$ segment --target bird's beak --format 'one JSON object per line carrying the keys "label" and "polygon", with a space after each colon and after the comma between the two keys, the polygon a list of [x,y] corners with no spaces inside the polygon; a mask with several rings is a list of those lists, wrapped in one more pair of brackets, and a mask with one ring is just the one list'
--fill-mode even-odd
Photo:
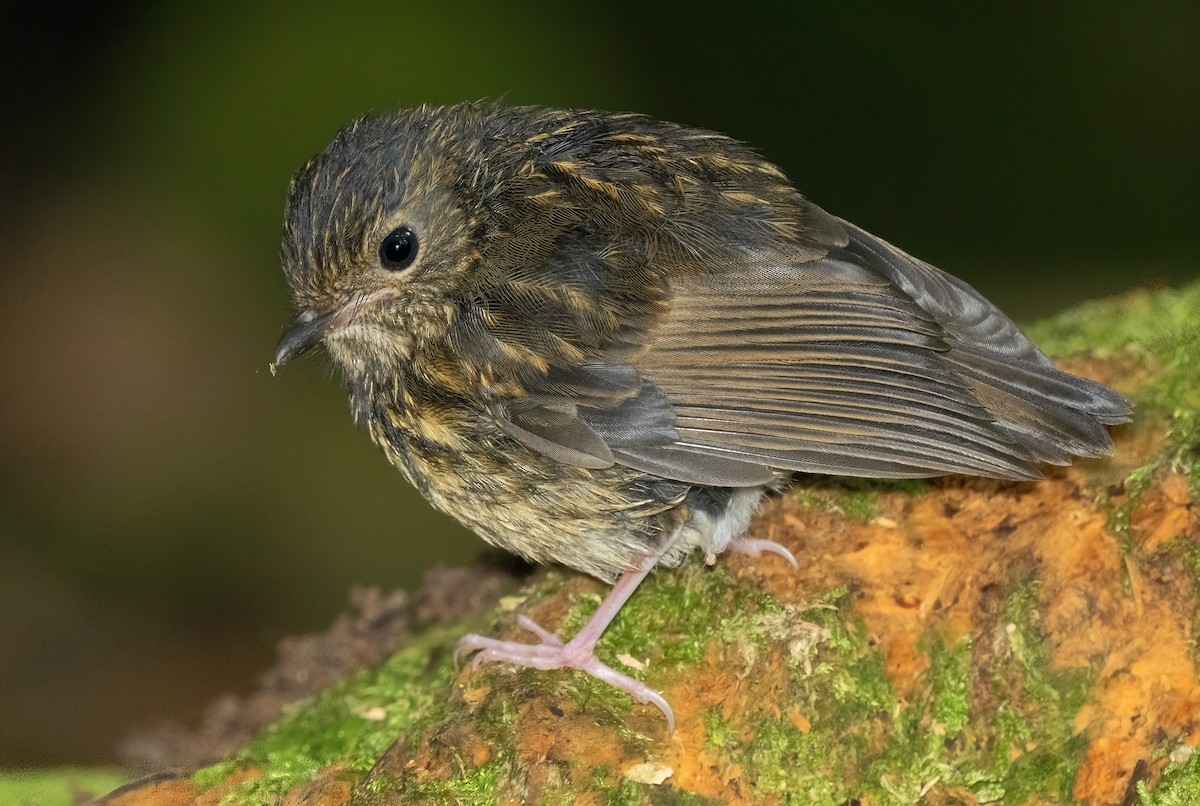
{"label": "bird's beak", "polygon": [[357,297],[329,311],[306,310],[301,312],[288,327],[278,343],[270,369],[272,374],[284,363],[311,350],[327,336],[351,323],[359,313],[393,294],[391,290],[385,289]]}
{"label": "bird's beak", "polygon": [[276,368],[314,348],[324,337],[331,327],[340,310],[336,309],[328,312],[305,311],[299,314],[288,327],[278,342],[270,368],[273,375]]}

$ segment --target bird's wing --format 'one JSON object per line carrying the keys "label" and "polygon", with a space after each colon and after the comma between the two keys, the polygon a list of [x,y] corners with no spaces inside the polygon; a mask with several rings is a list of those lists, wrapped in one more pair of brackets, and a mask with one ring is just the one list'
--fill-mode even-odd
{"label": "bird's wing", "polygon": [[[1126,420],[1128,402],[1102,385],[1057,370],[1004,315],[969,286],[845,222],[822,255],[808,248],[790,256],[768,250],[734,249],[716,266],[696,258],[661,275],[621,276],[626,289],[613,296],[606,272],[589,263],[582,248],[556,265],[553,277],[603,286],[583,289],[585,299],[605,299],[609,309],[580,317],[578,308],[594,302],[546,303],[545,292],[533,309],[534,325],[504,322],[514,292],[492,307],[485,329],[515,366],[522,349],[538,366],[495,397],[493,413],[508,433],[534,449],[569,464],[600,468],[617,463],[684,482],[726,486],[766,484],[781,470],[875,477],[916,477],[958,473],[1008,478],[1037,478],[1039,462],[1066,464],[1070,455],[1095,456],[1109,452],[1112,443],[1102,424]],[[591,321],[586,339],[567,334]],[[660,289],[646,298],[638,284]]]}

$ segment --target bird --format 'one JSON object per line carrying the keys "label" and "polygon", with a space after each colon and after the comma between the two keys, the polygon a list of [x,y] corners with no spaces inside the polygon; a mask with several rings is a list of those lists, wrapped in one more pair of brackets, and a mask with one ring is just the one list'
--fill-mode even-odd
{"label": "bird", "polygon": [[1103,384],[1059,370],[1004,313],[969,285],[827,211],[800,195],[783,171],[739,139],[634,113],[508,105],[487,101],[401,109],[352,121],[294,175],[287,193],[280,258],[297,314],[277,344],[271,370],[322,344],[347,386],[353,417],[409,483],[429,501],[489,542],[535,563],[560,564],[614,584],[580,633],[565,641],[522,614],[519,619],[536,644],[469,635],[457,644],[455,656],[546,669],[573,668],[587,672],[662,710],[673,729],[674,715],[660,692],[600,661],[594,644],[652,569],[675,566],[697,552],[711,558],[728,549],[788,551],[745,534],[764,496],[804,474],[891,479],[962,475],[1018,480],[1041,478],[1041,466],[1110,454],[1114,445],[1106,427],[1130,420],[1130,402]]}

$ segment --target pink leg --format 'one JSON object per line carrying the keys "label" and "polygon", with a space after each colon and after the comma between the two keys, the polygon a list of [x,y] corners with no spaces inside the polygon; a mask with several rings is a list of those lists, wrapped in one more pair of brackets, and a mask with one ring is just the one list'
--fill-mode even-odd
{"label": "pink leg", "polygon": [[535,634],[542,643],[534,644],[498,640],[475,634],[467,634],[456,645],[454,652],[456,661],[464,654],[478,651],[471,664],[473,668],[482,663],[501,662],[545,670],[571,668],[583,671],[631,695],[635,701],[653,704],[662,711],[672,732],[675,726],[673,712],[664,698],[645,684],[613,669],[600,661],[594,653],[595,644],[616,615],[658,561],[678,538],[680,531],[676,532],[663,541],[653,554],[643,556],[635,567],[621,576],[596,611],[574,637],[566,643],[525,616],[520,616],[518,622],[521,627]]}
{"label": "pink leg", "polygon": [[729,550],[755,557],[761,556],[764,552],[777,554],[789,562],[793,567],[798,568],[798,564],[793,554],[785,547],[771,540],[742,537],[736,538],[729,543]]}

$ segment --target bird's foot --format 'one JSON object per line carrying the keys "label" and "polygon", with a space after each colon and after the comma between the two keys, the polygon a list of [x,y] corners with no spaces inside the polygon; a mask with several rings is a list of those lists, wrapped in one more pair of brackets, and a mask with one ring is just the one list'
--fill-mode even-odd
{"label": "bird's foot", "polygon": [[670,731],[674,732],[675,722],[672,710],[664,698],[644,683],[617,671],[599,660],[594,651],[595,642],[584,635],[584,631],[566,643],[523,614],[517,621],[522,628],[535,634],[541,641],[537,644],[529,644],[513,641],[504,641],[475,634],[465,635],[456,645],[454,651],[455,662],[467,654],[476,653],[470,664],[473,670],[483,663],[500,662],[543,670],[572,668],[582,671],[627,693],[637,702],[653,704],[661,710],[667,720]]}

